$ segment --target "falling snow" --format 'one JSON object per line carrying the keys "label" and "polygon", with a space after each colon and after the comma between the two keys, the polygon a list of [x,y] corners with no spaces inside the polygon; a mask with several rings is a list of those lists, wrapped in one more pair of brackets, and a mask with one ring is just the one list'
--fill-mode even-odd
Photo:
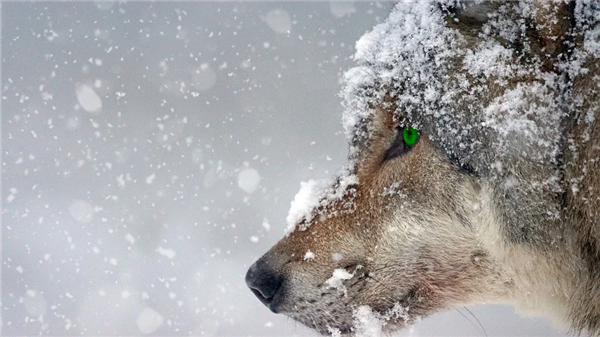
{"label": "falling snow", "polygon": [[78,84],[75,89],[77,100],[83,109],[88,112],[93,113],[100,111],[102,108],[102,100],[94,90],[90,87],[86,85],[82,84]]}
{"label": "falling snow", "polygon": [[163,316],[158,313],[158,312],[151,308],[144,308],[140,313],[136,319],[136,323],[139,329],[142,334],[150,334],[154,332],[162,325],[164,320]]}
{"label": "falling snow", "polygon": [[252,168],[247,168],[239,172],[237,182],[238,180],[238,185],[240,189],[249,194],[251,194],[255,192],[259,186],[261,178],[257,170]]}
{"label": "falling snow", "polygon": [[264,18],[264,20],[267,24],[273,31],[277,33],[284,34],[290,33],[292,27],[291,18],[289,14],[286,10],[281,9],[277,8],[279,9],[274,9],[269,11]]}
{"label": "falling snow", "polygon": [[92,206],[88,202],[81,200],[74,201],[69,207],[68,210],[72,218],[81,223],[85,224],[89,223],[93,220],[94,216],[94,210]]}

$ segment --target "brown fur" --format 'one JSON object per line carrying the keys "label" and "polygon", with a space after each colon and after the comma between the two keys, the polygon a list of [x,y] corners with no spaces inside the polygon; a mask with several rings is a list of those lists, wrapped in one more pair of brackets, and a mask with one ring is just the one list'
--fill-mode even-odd
{"label": "brown fur", "polygon": [[[470,3],[445,9],[447,25],[462,35],[461,50],[474,51],[490,39],[515,52],[505,65],[514,64],[518,70],[505,79],[500,72],[485,76],[467,72],[462,65],[468,53],[457,54],[448,72],[454,76],[448,82],[455,85],[465,78],[470,85],[452,101],[454,111],[481,111],[519,86],[523,86],[528,105],[541,110],[559,109],[560,121],[548,121],[535,116],[530,117],[537,126],[558,125],[534,139],[510,137],[498,144],[498,133],[475,127],[459,131],[473,144],[475,151],[463,152],[429,116],[406,112],[395,103],[402,84],[384,83],[380,89],[382,100],[372,102],[375,112],[359,126],[360,132],[351,139],[351,158],[359,183],[348,187],[343,198],[312,211],[315,215],[304,230],[297,229],[285,237],[262,258],[283,280],[272,308],[324,333],[335,331],[355,332],[356,309],[368,305],[390,331],[436,312],[473,303],[492,302],[512,303],[521,311],[547,316],[557,324],[577,332],[600,335],[600,59],[585,49],[584,36],[593,26],[578,23],[573,14],[580,8],[600,11],[598,3],[576,6],[570,3],[536,1],[526,9],[533,14],[522,14],[518,3],[485,3],[472,8]],[[420,139],[410,152],[386,161],[385,153],[393,145],[400,126],[419,125]],[[494,19],[520,22],[525,29],[523,34],[509,41],[494,29]],[[340,289],[331,288],[326,282],[339,267],[354,275]],[[465,113],[451,118],[465,118],[468,126],[481,125],[481,115]],[[313,260],[303,258],[308,250],[316,254]],[[547,151],[545,143],[556,144],[556,151]],[[481,14],[481,10],[497,13],[491,18]],[[570,69],[579,62],[587,71]],[[500,110],[498,118],[506,118]]]}

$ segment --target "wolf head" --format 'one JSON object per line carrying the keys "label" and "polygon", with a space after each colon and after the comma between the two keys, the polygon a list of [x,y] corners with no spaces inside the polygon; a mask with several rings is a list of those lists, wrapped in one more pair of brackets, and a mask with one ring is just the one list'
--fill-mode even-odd
{"label": "wolf head", "polygon": [[[350,169],[328,185],[309,184],[300,192],[290,218],[292,230],[249,269],[245,281],[258,298],[274,312],[285,314],[323,333],[372,333],[373,321],[386,330],[399,328],[432,313],[477,302],[504,301],[515,292],[514,269],[504,269],[504,246],[517,242],[535,245],[557,240],[560,181],[559,165],[565,116],[558,94],[563,89],[562,78],[553,68],[562,50],[543,43],[556,44],[557,39],[532,36],[531,31],[561,30],[547,23],[561,24],[564,20],[544,20],[541,15],[561,13],[565,7],[538,8],[532,2],[455,5],[454,9],[438,4],[418,2],[414,4],[399,4],[385,22],[357,42],[357,66],[346,74],[346,86],[342,93],[346,110],[344,125],[350,140]],[[305,207],[307,212],[294,212]]]}
{"label": "wolf head", "polygon": [[406,143],[403,134],[404,127],[396,127],[391,110],[378,110],[373,123],[377,130],[368,141],[370,145],[361,152],[352,173],[341,177],[328,189],[339,193],[316,207],[284,238],[250,268],[246,278],[248,284],[257,297],[274,312],[285,314],[323,333],[336,331],[347,332],[361,320],[360,312],[366,310],[389,328],[398,327],[434,312],[479,300],[492,299],[502,291],[501,280],[494,265],[477,243],[471,222],[480,208],[479,188],[469,173],[457,167],[421,132],[412,147]]}

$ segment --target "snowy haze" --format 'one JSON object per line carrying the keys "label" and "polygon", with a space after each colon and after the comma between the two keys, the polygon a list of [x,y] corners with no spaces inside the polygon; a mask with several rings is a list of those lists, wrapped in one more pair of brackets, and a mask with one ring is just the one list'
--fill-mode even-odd
{"label": "snowy haze", "polygon": [[[244,285],[244,275],[249,265],[285,234],[287,212],[302,180],[331,177],[345,165],[347,146],[341,123],[342,109],[338,95],[343,72],[351,67],[355,41],[387,16],[392,4],[363,2],[283,3],[14,3],[2,3],[2,334],[7,335],[275,335],[309,335],[313,332],[265,308]],[[508,306],[471,307],[489,335],[559,335],[545,320],[518,318]],[[402,335],[485,335],[474,319],[463,308],[426,319]]]}

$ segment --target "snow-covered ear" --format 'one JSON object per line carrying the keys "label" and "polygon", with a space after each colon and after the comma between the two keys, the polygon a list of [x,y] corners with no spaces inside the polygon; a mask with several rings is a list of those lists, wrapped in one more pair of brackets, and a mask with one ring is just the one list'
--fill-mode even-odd
{"label": "snow-covered ear", "polygon": [[[565,49],[565,39],[568,35],[573,14],[574,2],[539,0],[533,0],[525,10],[530,11],[526,22],[528,45],[531,53],[539,56],[543,63],[544,71],[552,71],[556,62]],[[443,11],[447,13],[447,26],[458,29],[465,38],[477,40],[490,18],[497,17],[506,3],[502,1],[495,2],[489,1],[463,1],[441,6]]]}
{"label": "snow-covered ear", "polygon": [[495,12],[501,4],[506,4],[505,0],[500,1],[486,0],[466,0],[462,1],[458,1],[454,2],[449,5],[442,5],[442,9],[451,14],[453,19],[457,22],[463,22],[471,24],[476,23],[481,24],[487,22],[489,18],[489,14]]}
{"label": "snow-covered ear", "polygon": [[533,24],[535,35],[539,43],[539,54],[546,55],[550,62],[549,66],[553,66],[556,59],[564,50],[564,43],[569,31],[573,9],[569,3],[565,2],[541,0],[534,0],[533,7]]}

